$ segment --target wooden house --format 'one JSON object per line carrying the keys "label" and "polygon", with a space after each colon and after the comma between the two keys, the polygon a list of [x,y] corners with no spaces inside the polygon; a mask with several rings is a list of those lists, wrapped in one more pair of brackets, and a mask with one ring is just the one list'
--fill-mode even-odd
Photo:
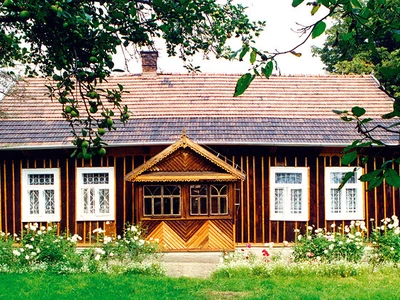
{"label": "wooden house", "polygon": [[[117,130],[107,134],[107,156],[88,160],[73,158],[70,129],[62,117],[60,104],[53,102],[46,96],[45,79],[28,79],[18,82],[11,93],[0,101],[0,231],[19,233],[27,222],[58,222],[60,231],[78,233],[88,245],[92,240],[93,230],[99,227],[106,228],[108,234],[120,234],[126,222],[141,223],[148,229],[149,237],[158,238],[167,250],[210,250],[229,249],[245,243],[258,244],[292,242],[295,238],[294,229],[304,230],[305,226],[328,227],[333,223],[340,225],[347,224],[352,220],[365,220],[370,230],[370,218],[377,220],[399,213],[399,190],[385,184],[370,191],[354,176],[342,190],[338,190],[338,184],[343,174],[354,167],[341,165],[340,159],[343,148],[359,136],[352,123],[343,122],[331,111],[335,109],[350,109],[354,106],[364,107],[370,117],[377,117],[392,110],[392,100],[382,91],[373,76],[289,76],[255,79],[249,89],[241,97],[232,97],[238,75],[196,75],[158,74],[154,72],[110,78],[106,86],[114,87],[120,82],[129,92],[123,100],[133,113],[127,125],[117,124]],[[391,156],[383,152],[358,170],[358,174],[369,171]]]}

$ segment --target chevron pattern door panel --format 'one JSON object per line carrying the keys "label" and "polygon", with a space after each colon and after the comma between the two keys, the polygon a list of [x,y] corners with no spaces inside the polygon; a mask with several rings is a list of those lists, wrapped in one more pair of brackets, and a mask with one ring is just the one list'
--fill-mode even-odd
{"label": "chevron pattern door panel", "polygon": [[234,235],[233,220],[201,220],[191,221],[181,220],[179,221],[142,221],[142,225],[148,229],[147,238],[158,239],[164,251],[179,250],[203,250],[214,251],[234,249]]}

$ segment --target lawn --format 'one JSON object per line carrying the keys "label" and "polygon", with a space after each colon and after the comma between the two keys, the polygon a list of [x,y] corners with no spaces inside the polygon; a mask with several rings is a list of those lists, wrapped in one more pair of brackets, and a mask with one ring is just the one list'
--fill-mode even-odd
{"label": "lawn", "polygon": [[163,276],[148,276],[132,274],[114,275],[97,273],[93,274],[59,275],[47,273],[29,274],[0,274],[0,299],[382,299],[400,299],[400,280],[399,271],[393,269],[393,273],[378,273],[344,278],[340,277],[310,275],[292,276],[273,276],[266,278],[255,276],[243,278],[213,278],[209,279],[175,278]]}

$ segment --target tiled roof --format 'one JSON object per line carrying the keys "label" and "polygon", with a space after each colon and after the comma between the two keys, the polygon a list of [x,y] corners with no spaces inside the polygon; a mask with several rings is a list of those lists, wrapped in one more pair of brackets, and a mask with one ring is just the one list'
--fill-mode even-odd
{"label": "tiled roof", "polygon": [[[353,124],[343,122],[331,110],[336,109],[351,109],[354,105],[366,108],[368,116],[377,117],[392,110],[392,100],[378,88],[378,84],[372,76],[296,76],[274,77],[267,79],[255,79],[248,90],[241,97],[232,97],[238,76],[233,75],[157,75],[155,76],[132,76],[110,77],[107,86],[115,88],[118,82],[130,93],[124,95],[123,104],[127,104],[132,113],[130,120],[126,126],[118,125],[118,130],[107,135],[107,141],[111,145],[171,144],[181,136],[182,128],[186,128],[188,136],[196,142],[207,144],[310,145],[344,145],[358,137]],[[45,79],[27,79],[17,84],[16,92],[0,101],[0,111],[6,112],[7,118],[0,120],[0,149],[13,148],[47,147],[70,146],[71,133],[67,123],[61,117],[61,106],[57,101],[51,102],[46,94]]]}

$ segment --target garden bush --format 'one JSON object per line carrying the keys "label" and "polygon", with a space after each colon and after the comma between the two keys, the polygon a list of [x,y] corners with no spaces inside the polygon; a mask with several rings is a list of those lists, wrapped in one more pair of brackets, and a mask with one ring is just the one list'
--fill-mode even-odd
{"label": "garden bush", "polygon": [[[381,221],[381,225],[374,228],[371,234],[370,239],[372,246],[370,260],[372,264],[380,264],[386,262],[399,264],[400,260],[400,230],[398,217],[394,215],[390,218],[386,218]],[[374,221],[372,218],[371,220],[372,224]]]}
{"label": "garden bush", "polygon": [[344,261],[359,262],[364,257],[366,244],[365,240],[366,231],[365,222],[352,221],[349,226],[347,225],[343,228],[337,227],[333,223],[329,230],[319,228],[314,230],[314,227],[308,226],[304,235],[299,234],[299,230],[296,230],[296,242],[293,248],[293,256],[295,261],[319,261],[328,262],[344,260]]}
{"label": "garden bush", "polygon": [[149,258],[158,252],[158,242],[144,240],[144,229],[139,225],[127,224],[122,237],[112,238],[104,235],[104,231],[100,227],[93,232],[97,238],[97,242],[94,246],[78,252],[77,243],[82,238],[77,235],[57,234],[57,227],[55,223],[39,227],[37,223],[26,225],[20,237],[0,232],[0,272],[36,272],[41,271],[61,273],[98,272],[110,272],[123,273],[127,272],[153,275],[165,273],[158,262]]}

